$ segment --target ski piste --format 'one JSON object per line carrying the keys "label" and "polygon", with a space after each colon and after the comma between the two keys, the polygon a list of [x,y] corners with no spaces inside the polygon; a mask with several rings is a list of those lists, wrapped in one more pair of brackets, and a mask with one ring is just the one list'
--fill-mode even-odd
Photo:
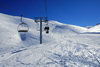
{"label": "ski piste", "polygon": [[[100,30],[100,25],[93,26],[90,28],[77,26],[75,25],[65,24],[55,21],[49,21],[50,31],[50,33],[48,34],[45,33],[45,31],[43,31],[43,44],[40,45],[39,42],[39,31],[37,31],[37,26],[38,26],[34,21],[34,20],[27,18],[22,18],[24,19],[23,21],[28,24],[30,29],[29,32],[25,33],[20,33],[17,31],[17,27],[20,22],[20,17],[16,16],[12,16],[0,13],[0,67],[100,67]],[[45,25],[44,23],[43,27],[43,29]],[[23,34],[25,35],[22,35]]]}

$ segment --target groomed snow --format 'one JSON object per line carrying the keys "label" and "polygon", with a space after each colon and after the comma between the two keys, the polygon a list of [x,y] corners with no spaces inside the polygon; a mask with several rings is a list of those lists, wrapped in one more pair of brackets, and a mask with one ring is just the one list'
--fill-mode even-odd
{"label": "groomed snow", "polygon": [[[50,33],[48,34],[45,33],[45,31],[43,31],[43,44],[39,44],[39,31],[37,31],[37,25],[34,21],[34,20],[26,18],[23,18],[23,21],[27,23],[29,26],[29,32],[25,33],[18,33],[17,31],[17,27],[20,22],[20,17],[7,15],[5,14],[0,13],[0,67],[100,67],[100,37],[99,30],[100,26],[98,25],[89,29],[86,29],[88,28],[73,25],[65,24],[55,21],[49,21],[50,31]],[[20,38],[24,36],[27,38],[24,40],[21,39],[23,38]],[[95,34],[93,33],[90,34],[88,33],[92,31],[92,32],[96,32]],[[43,26],[44,24],[43,29],[45,25],[45,23],[44,22]],[[96,31],[97,30],[99,31]],[[97,33],[99,34],[96,34]]]}

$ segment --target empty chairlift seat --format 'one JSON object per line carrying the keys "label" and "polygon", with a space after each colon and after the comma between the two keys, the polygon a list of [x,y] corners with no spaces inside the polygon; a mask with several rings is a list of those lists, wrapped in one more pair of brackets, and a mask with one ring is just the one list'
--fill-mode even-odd
{"label": "empty chairlift seat", "polygon": [[24,23],[21,23],[19,24],[17,30],[18,28],[18,32],[28,32],[29,30],[29,28],[27,24],[23,22]]}

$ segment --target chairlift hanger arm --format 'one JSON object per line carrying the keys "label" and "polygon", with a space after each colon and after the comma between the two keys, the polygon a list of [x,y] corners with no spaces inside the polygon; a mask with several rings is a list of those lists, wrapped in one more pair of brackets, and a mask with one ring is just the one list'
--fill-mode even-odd
{"label": "chairlift hanger arm", "polygon": [[24,23],[22,19],[23,19],[23,14],[21,14],[21,22]]}

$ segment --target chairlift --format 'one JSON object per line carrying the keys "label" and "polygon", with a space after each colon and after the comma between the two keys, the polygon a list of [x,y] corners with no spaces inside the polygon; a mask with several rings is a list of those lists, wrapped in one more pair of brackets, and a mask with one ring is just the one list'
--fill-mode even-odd
{"label": "chairlift", "polygon": [[45,30],[49,30],[49,26],[45,26],[44,30],[47,31]]}
{"label": "chairlift", "polygon": [[22,21],[22,15],[21,18],[21,22],[18,26],[17,28],[18,32],[28,32],[29,30],[29,28],[27,24]]}
{"label": "chairlift", "polygon": [[18,29],[18,32],[28,32],[29,28],[27,24],[23,22],[24,23],[20,23],[17,29]]}
{"label": "chairlift", "polygon": [[49,26],[47,26],[49,25],[45,26],[44,30],[45,30],[48,35],[49,31]]}
{"label": "chairlift", "polygon": [[44,29],[48,35],[49,32],[49,28],[48,21],[48,17],[45,17],[45,21],[46,25]]}

